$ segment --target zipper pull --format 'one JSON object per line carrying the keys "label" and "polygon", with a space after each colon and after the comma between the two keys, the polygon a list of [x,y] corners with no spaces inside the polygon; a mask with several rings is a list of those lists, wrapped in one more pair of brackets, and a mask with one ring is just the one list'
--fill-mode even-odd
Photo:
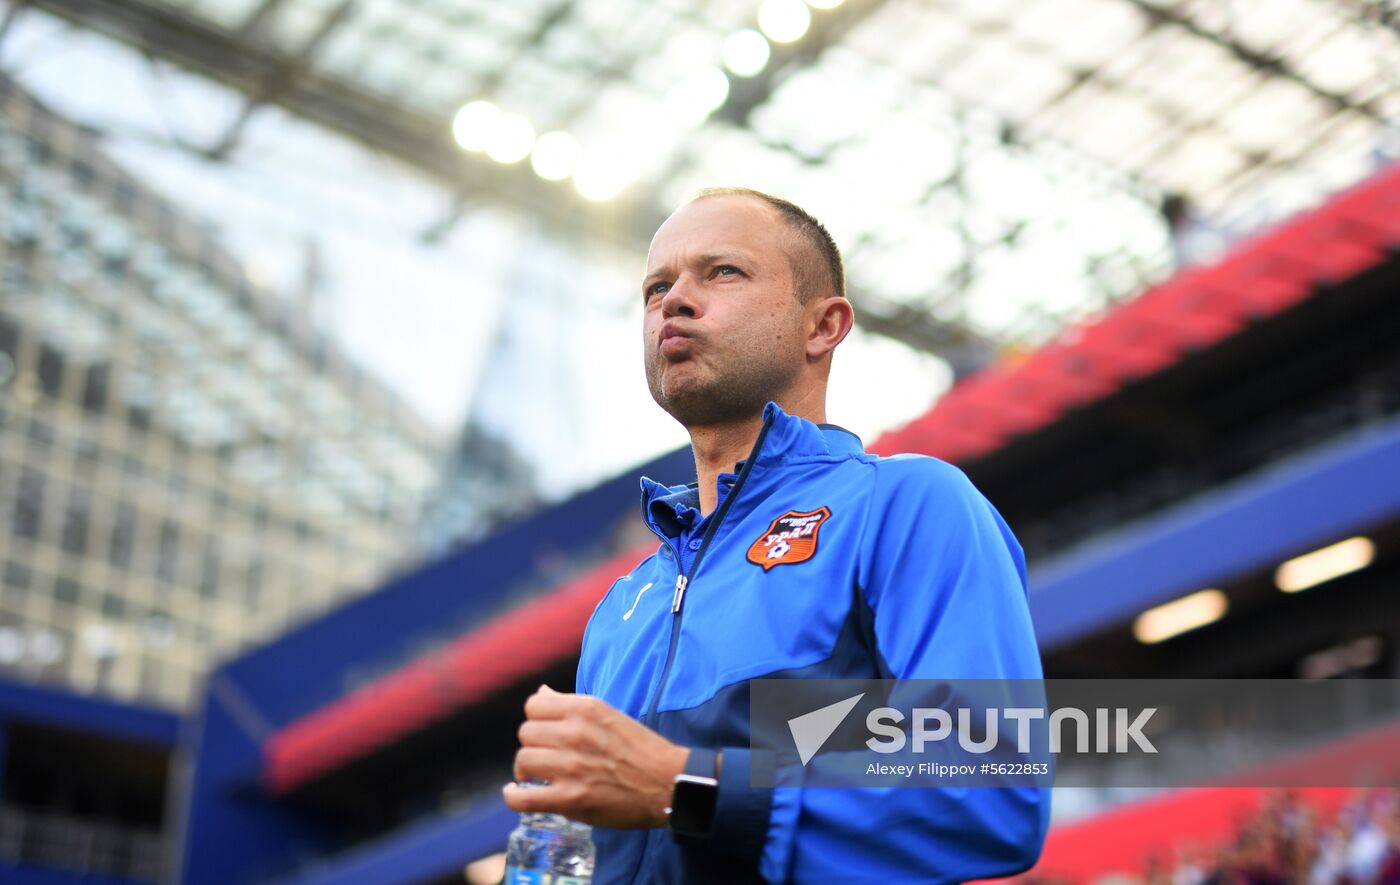
{"label": "zipper pull", "polygon": [[684,575],[678,575],[676,583],[671,611],[673,614],[679,612],[681,607],[685,590],[689,579]]}

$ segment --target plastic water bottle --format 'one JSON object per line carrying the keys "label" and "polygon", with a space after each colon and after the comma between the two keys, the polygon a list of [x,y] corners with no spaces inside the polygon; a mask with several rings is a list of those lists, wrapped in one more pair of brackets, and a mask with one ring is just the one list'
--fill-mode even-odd
{"label": "plastic water bottle", "polygon": [[569,820],[561,815],[549,813],[526,813],[521,815],[520,824],[511,834],[508,846],[506,868],[503,885],[590,885],[596,856],[589,826]]}
{"label": "plastic water bottle", "polygon": [[566,819],[566,827],[564,836],[557,844],[557,850],[552,859],[552,885],[591,885],[596,856],[596,851],[591,838],[591,826]]}

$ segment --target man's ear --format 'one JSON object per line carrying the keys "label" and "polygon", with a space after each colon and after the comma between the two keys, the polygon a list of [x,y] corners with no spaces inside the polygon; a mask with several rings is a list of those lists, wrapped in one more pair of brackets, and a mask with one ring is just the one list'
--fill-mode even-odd
{"label": "man's ear", "polygon": [[832,352],[849,333],[854,323],[853,309],[848,299],[833,296],[819,300],[809,308],[810,329],[807,341],[807,357],[809,361],[818,361]]}

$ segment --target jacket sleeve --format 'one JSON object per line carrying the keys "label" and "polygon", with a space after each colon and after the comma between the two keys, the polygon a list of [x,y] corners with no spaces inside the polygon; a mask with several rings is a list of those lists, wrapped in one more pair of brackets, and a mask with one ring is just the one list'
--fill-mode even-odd
{"label": "jacket sleeve", "polygon": [[[887,678],[1040,680],[1043,673],[1030,618],[1024,553],[1003,519],[958,468],[924,456],[901,456],[874,463],[874,488],[858,554],[857,577],[862,598],[869,607],[881,673]],[[748,786],[749,767],[763,763],[745,749],[726,748],[712,841],[743,853],[756,851],[763,877],[773,882],[888,881],[955,882],[1016,874],[1031,867],[1040,855],[1049,821],[1050,788],[1033,786],[804,788],[800,782],[765,791]]]}

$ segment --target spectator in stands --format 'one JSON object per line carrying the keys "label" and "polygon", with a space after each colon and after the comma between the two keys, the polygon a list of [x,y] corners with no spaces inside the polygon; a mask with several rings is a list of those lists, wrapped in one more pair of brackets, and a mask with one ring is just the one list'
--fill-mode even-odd
{"label": "spectator in stands", "polygon": [[1186,840],[1177,847],[1176,862],[1170,878],[1172,885],[1203,885],[1211,868],[1211,860],[1208,856],[1205,849],[1193,840]]}
{"label": "spectator in stands", "polygon": [[[1167,871],[1156,853],[1144,858],[1143,874],[1134,881],[1150,885],[1169,883],[1176,885],[1256,885],[1279,883],[1318,885],[1400,885],[1400,789],[1366,790],[1349,799],[1329,824],[1320,820],[1317,811],[1291,790],[1270,794],[1257,813],[1239,818],[1235,835],[1217,846],[1185,840],[1176,845],[1175,863]],[[1016,880],[1023,885],[1059,885],[1053,878],[1032,875]],[[1094,885],[1120,881],[1121,875],[1116,873],[1094,881]]]}
{"label": "spectator in stands", "polygon": [[1388,811],[1382,816],[1381,825],[1387,839],[1387,847],[1379,865],[1377,876],[1378,885],[1400,885],[1400,792],[1390,790],[1390,799]]}
{"label": "spectator in stands", "polygon": [[1373,883],[1379,878],[1381,868],[1390,846],[1385,823],[1391,812],[1388,793],[1375,792],[1361,795],[1347,810],[1351,815],[1354,823],[1347,845],[1342,875],[1351,883]]}
{"label": "spectator in stands", "polygon": [[1228,244],[1225,234],[1206,220],[1191,201],[1182,194],[1170,193],[1163,197],[1160,210],[1169,230],[1174,262],[1178,268],[1207,263],[1222,255]]}

